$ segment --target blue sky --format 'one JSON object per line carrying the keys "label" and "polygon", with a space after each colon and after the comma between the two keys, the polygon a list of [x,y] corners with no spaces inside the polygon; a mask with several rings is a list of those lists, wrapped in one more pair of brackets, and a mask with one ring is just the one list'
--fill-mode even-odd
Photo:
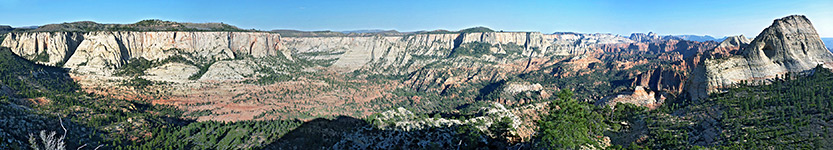
{"label": "blue sky", "polygon": [[471,0],[452,1],[448,0],[381,0],[361,1],[333,0],[257,1],[249,0],[227,1],[202,0],[186,1],[145,0],[137,1],[105,0],[51,1],[43,0],[0,0],[0,25],[26,26],[89,20],[104,23],[131,23],[151,18],[183,22],[222,22],[248,29],[270,30],[275,29],[326,30],[394,29],[401,31],[409,31],[443,29],[454,30],[476,26],[486,26],[496,30],[515,31],[539,31],[544,33],[561,32],[608,33],[627,35],[634,32],[655,32],[661,34],[690,34],[719,36],[744,34],[748,37],[754,37],[775,19],[792,14],[801,14],[809,17],[822,37],[833,37],[833,0],[720,0],[716,1],[698,0],[677,1],[661,0],[595,1],[591,0],[571,1],[527,1],[523,0],[511,1]]}

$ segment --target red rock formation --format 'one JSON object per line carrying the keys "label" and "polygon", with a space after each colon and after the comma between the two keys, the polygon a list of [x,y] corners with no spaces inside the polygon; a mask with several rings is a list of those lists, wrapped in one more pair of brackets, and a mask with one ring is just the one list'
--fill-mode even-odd
{"label": "red rock formation", "polygon": [[664,91],[670,93],[678,93],[682,91],[686,77],[684,72],[685,68],[681,66],[677,66],[676,68],[670,67],[656,67],[656,69],[648,71],[638,75],[636,79],[632,82],[631,86],[641,86],[646,87],[652,90],[659,91]]}

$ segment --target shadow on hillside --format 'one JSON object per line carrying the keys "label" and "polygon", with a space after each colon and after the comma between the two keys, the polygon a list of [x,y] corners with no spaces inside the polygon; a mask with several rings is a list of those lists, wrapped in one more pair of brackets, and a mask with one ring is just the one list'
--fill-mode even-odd
{"label": "shadow on hillside", "polygon": [[297,128],[289,132],[276,141],[265,146],[264,149],[501,149],[505,148],[520,149],[527,149],[530,147],[524,143],[520,144],[510,145],[504,142],[491,138],[485,134],[478,131],[472,127],[464,126],[458,126],[431,128],[406,131],[397,129],[385,130],[375,128],[370,124],[363,120],[346,116],[339,116],[332,120],[328,119],[320,118],[306,122]]}
{"label": "shadow on hillside", "polygon": [[356,130],[361,127],[370,126],[363,120],[344,116],[340,116],[332,120],[322,118],[318,118],[304,123],[297,128],[289,132],[273,143],[266,146],[266,149],[328,149],[341,140],[344,133],[350,132]]}
{"label": "shadow on hillside", "polygon": [[80,88],[69,76],[67,69],[38,64],[28,60],[15,54],[8,48],[4,47],[0,47],[0,99],[5,100],[0,102],[0,138],[5,140],[0,141],[0,147],[15,149],[28,147],[28,142],[29,134],[37,134],[42,130],[49,132],[55,132],[60,135],[64,134],[62,126],[67,129],[66,145],[72,147],[77,147],[82,144],[95,144],[95,142],[78,140],[88,133],[79,131],[95,130],[90,127],[80,124],[70,118],[61,118],[50,115],[38,113],[38,110],[29,108],[40,103],[45,103],[51,101],[77,101],[73,99],[58,97],[62,99],[51,99],[43,100],[38,98],[64,94],[71,94]]}
{"label": "shadow on hillside", "polygon": [[[11,52],[9,48],[2,47],[0,50],[0,71],[1,75],[7,82],[3,84],[8,87],[20,92],[28,92],[24,90],[44,90],[65,93],[73,92],[79,89],[79,87],[70,77],[67,69],[59,67],[48,66],[35,63],[17,55]],[[26,94],[32,94],[30,93],[23,93]],[[25,95],[28,96],[34,96],[32,95]]]}
{"label": "shadow on hillside", "polygon": [[[113,100],[79,91],[80,87],[69,75],[68,69],[38,64],[15,54],[8,48],[0,46],[0,149],[24,149],[29,147],[29,133],[37,136],[42,130],[48,133],[55,132],[58,136],[66,134],[64,142],[69,149],[74,149],[86,144],[88,148],[100,145],[105,145],[104,149],[110,148],[114,145],[108,145],[103,143],[111,143],[112,139],[103,138],[105,131],[98,129],[94,126],[104,126],[114,122],[118,122],[118,117],[126,118],[130,115],[159,110],[150,104],[132,101]],[[174,117],[162,116],[153,118],[154,123],[164,123],[164,125],[172,125],[183,126],[195,121]],[[102,117],[95,119],[80,117],[85,114],[95,114]],[[130,112],[123,112],[126,108],[130,108]],[[101,105],[92,105],[96,103],[108,103]],[[65,113],[67,109],[72,112]]]}

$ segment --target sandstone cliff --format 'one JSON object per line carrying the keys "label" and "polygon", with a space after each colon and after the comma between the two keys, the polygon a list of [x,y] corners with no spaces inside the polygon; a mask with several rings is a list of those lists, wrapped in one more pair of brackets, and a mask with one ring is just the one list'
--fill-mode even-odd
{"label": "sandstone cliff", "polygon": [[218,60],[236,58],[240,55],[250,55],[255,57],[287,55],[280,52],[280,35],[262,32],[158,32],[102,31],[85,33],[79,32],[33,32],[9,33],[1,46],[11,48],[14,53],[34,61],[53,66],[63,66],[85,72],[99,72],[103,68],[111,68],[120,66],[132,58],[144,58],[150,60],[160,60],[175,55],[185,56],[190,59],[203,59]]}
{"label": "sandstone cliff", "polygon": [[573,34],[547,35],[536,32],[482,32],[480,33],[441,34],[415,34],[403,36],[342,37],[283,37],[282,42],[283,48],[294,57],[323,60],[335,60],[333,66],[346,69],[350,71],[363,68],[382,73],[392,73],[396,74],[409,73],[413,71],[423,64],[440,60],[439,58],[447,57],[454,50],[463,45],[474,43],[481,43],[490,45],[489,53],[498,54],[516,55],[526,57],[540,57],[558,55],[573,55],[591,53],[592,47],[602,43],[633,42],[626,38],[607,34]]}
{"label": "sandstone cliff", "polygon": [[631,86],[637,86],[646,87],[646,89],[658,91],[664,91],[670,93],[678,93],[682,91],[686,77],[682,71],[686,69],[674,68],[665,68],[660,66],[653,70],[648,71],[638,75],[632,83]]}
{"label": "sandstone cliff", "polygon": [[40,63],[51,65],[60,65],[73,55],[74,51],[84,38],[81,33],[65,32],[25,32],[23,33],[9,33],[3,41],[1,46],[10,48],[12,52],[27,59]]}
{"label": "sandstone cliff", "polygon": [[649,34],[641,33],[633,33],[628,37],[632,40],[639,42],[651,42],[658,41],[662,40],[662,37],[661,37],[655,33],[651,32],[647,33]]}
{"label": "sandstone cliff", "polygon": [[93,72],[101,68],[116,68],[133,58],[144,58],[150,60],[159,60],[176,55],[217,60],[236,58],[240,55],[249,55],[257,57],[282,55],[289,59],[296,57],[312,59],[335,59],[334,66],[354,70],[371,65],[382,66],[382,68],[399,67],[414,56],[425,57],[443,57],[462,44],[479,42],[493,45],[492,53],[507,54],[507,46],[520,47],[519,54],[530,57],[534,51],[536,56],[551,55],[565,55],[589,53],[588,49],[596,44],[605,43],[632,42],[625,38],[611,35],[597,34],[546,35],[535,32],[496,32],[445,34],[416,34],[404,36],[336,37],[282,37],[277,33],[255,32],[191,32],[169,31],[140,32],[122,31],[99,31],[97,32],[31,32],[9,33],[1,46],[10,48],[17,54],[34,61],[53,66],[63,66],[75,69],[82,66],[89,66],[87,71]]}
{"label": "sandstone cliff", "polygon": [[825,49],[823,44],[816,31],[808,19],[804,16],[794,15],[775,20],[771,26],[765,29],[737,55],[726,58],[706,58],[703,65],[694,68],[693,76],[689,82],[688,90],[693,99],[700,99],[708,96],[708,93],[715,92],[718,88],[744,81],[758,82],[762,81],[766,81],[789,72],[802,72],[811,69],[817,65],[823,65],[829,68],[833,65],[833,54],[829,51]]}

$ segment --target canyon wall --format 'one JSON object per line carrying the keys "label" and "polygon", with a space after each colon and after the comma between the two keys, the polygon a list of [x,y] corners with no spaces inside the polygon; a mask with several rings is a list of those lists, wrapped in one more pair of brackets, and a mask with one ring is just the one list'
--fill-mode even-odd
{"label": "canyon wall", "polygon": [[[789,16],[776,20],[751,42],[743,36],[729,38],[720,44],[715,43],[672,40],[660,40],[656,34],[635,34],[628,38],[609,34],[583,34],[567,33],[545,34],[534,32],[504,32],[425,34],[412,34],[401,36],[386,36],[382,35],[355,37],[348,36],[336,37],[281,37],[278,33],[260,32],[197,32],[175,31],[145,32],[120,31],[78,32],[16,32],[8,33],[0,46],[9,47],[16,54],[41,64],[65,67],[83,73],[110,75],[112,71],[134,58],[142,58],[150,60],[161,60],[174,56],[180,56],[193,61],[218,61],[251,56],[256,57],[277,56],[292,61],[299,59],[333,61],[329,67],[341,69],[346,72],[364,69],[380,73],[405,74],[414,72],[423,65],[443,60],[460,47],[470,43],[488,44],[490,54],[506,54],[529,58],[565,55],[587,55],[637,53],[655,53],[676,52],[674,59],[685,59],[686,67],[673,69],[691,71],[688,77],[665,70],[659,70],[639,79],[639,85],[654,88],[680,91],[681,81],[664,81],[659,84],[661,80],[655,77],[663,76],[662,80],[688,80],[685,85],[689,94],[696,99],[701,98],[720,87],[744,81],[770,79],[788,72],[803,72],[821,63],[827,67],[833,66],[833,55],[825,47],[809,20],[803,16]],[[714,48],[708,54],[700,55],[709,48]]]}
{"label": "canyon wall", "polygon": [[189,59],[200,59],[219,60],[239,57],[238,55],[250,55],[256,57],[286,55],[279,51],[281,35],[262,32],[180,32],[176,31],[166,32],[158,32],[103,31],[99,32],[31,32],[9,33],[6,38],[0,46],[9,47],[14,53],[39,63],[54,66],[62,66],[89,72],[97,71],[103,68],[116,68],[122,65],[132,58],[144,58],[150,60],[161,60],[176,55],[183,56]]}
{"label": "canyon wall", "polygon": [[13,53],[30,60],[35,60],[41,63],[52,65],[62,64],[62,63],[67,61],[68,58],[73,55],[74,51],[84,38],[82,33],[66,32],[26,32],[22,33],[8,33],[0,46],[9,47]]}
{"label": "canyon wall", "polygon": [[190,59],[203,58],[218,60],[237,58],[242,54],[257,57],[282,55],[291,60],[296,56],[311,59],[336,59],[334,66],[355,70],[370,64],[385,66],[393,66],[409,61],[412,56],[431,57],[443,57],[462,44],[477,42],[486,43],[493,45],[492,53],[506,53],[503,45],[515,45],[522,48],[521,55],[532,56],[533,51],[538,53],[533,56],[556,55],[570,55],[591,53],[588,48],[601,43],[629,43],[633,41],[623,37],[606,34],[563,34],[547,35],[536,32],[503,32],[436,34],[417,34],[402,36],[336,37],[281,37],[278,33],[258,32],[187,32],[181,31],[157,32],[107,31],[94,32],[31,32],[9,33],[1,46],[8,47],[15,53],[28,59],[42,64],[72,68],[83,66],[93,69],[105,67],[116,68],[133,58],[144,58],[150,60],[160,60],[176,55],[185,56]]}

